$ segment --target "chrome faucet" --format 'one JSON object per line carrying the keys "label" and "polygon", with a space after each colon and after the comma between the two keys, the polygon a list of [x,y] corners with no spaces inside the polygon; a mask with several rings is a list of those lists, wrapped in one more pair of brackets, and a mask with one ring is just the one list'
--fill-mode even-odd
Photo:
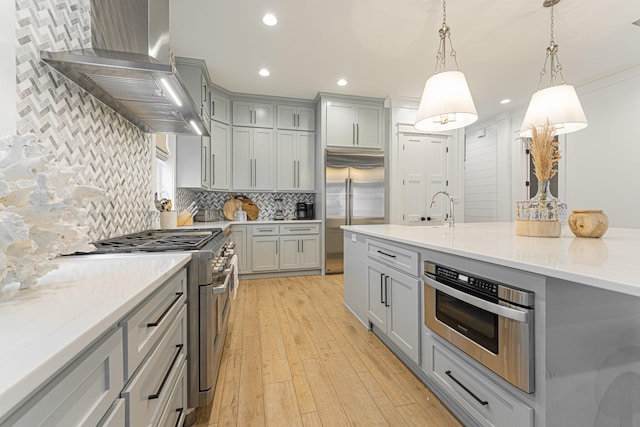
{"label": "chrome faucet", "polygon": [[448,217],[445,217],[445,222],[449,223],[449,227],[455,227],[454,210],[454,200],[453,196],[449,193],[445,191],[439,191],[434,194],[430,206],[432,209],[435,205],[435,201],[438,195],[442,194],[448,197],[449,198],[450,206],[450,212]]}

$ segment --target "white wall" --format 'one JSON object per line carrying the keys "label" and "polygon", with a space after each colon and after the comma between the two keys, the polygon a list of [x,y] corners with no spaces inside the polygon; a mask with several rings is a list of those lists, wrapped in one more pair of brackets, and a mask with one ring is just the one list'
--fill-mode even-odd
{"label": "white wall", "polygon": [[563,155],[566,160],[566,201],[570,210],[577,209],[603,209],[610,219],[610,226],[640,228],[640,66],[577,89],[589,123],[586,129],[566,136],[566,147]]}
{"label": "white wall", "polygon": [[0,4],[0,92],[2,95],[2,100],[0,100],[0,137],[16,133],[16,91],[15,48],[15,24],[16,14],[14,1],[2,1]]}
{"label": "white wall", "polygon": [[[640,65],[576,88],[589,123],[586,129],[559,138],[562,158],[559,164],[559,183],[557,196],[568,204],[568,211],[583,209],[603,209],[608,216],[612,227],[640,228],[640,127],[638,123],[640,116]],[[497,221],[513,221],[515,211],[515,202],[526,197],[524,185],[526,167],[517,133],[523,119],[526,105],[508,114],[487,119],[466,129],[469,135],[481,128],[497,125],[496,177]]]}

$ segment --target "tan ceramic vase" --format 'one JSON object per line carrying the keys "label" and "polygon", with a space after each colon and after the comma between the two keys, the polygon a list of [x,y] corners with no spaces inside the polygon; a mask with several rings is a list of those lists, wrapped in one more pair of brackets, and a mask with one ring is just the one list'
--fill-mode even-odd
{"label": "tan ceramic vase", "polygon": [[604,214],[602,210],[574,210],[572,214],[568,217],[568,225],[576,237],[587,237],[598,238],[603,236],[606,232],[608,228],[608,217]]}

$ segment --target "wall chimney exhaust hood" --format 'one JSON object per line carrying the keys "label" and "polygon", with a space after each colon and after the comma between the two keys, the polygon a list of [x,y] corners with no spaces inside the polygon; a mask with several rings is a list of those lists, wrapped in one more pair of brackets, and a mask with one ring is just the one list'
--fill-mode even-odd
{"label": "wall chimney exhaust hood", "polygon": [[41,59],[53,67],[145,132],[209,135],[198,112],[200,108],[195,105],[184,83],[171,63],[169,48],[169,0],[91,0],[91,48],[57,52],[41,51]]}

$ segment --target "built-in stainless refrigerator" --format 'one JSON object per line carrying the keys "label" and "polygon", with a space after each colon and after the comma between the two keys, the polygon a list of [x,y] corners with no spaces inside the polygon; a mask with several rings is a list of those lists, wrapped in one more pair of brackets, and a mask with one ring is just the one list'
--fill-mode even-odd
{"label": "built-in stainless refrigerator", "polygon": [[343,273],[343,231],[339,226],[346,225],[381,224],[385,222],[385,186],[384,153],[379,151],[351,150],[326,150],[325,223],[325,270],[327,274]]}

